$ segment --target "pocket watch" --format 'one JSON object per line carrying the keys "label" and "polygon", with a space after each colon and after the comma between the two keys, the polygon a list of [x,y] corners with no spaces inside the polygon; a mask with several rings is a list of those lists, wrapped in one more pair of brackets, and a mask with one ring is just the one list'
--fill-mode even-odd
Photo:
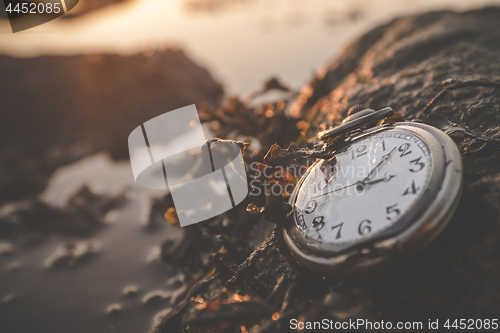
{"label": "pocket watch", "polygon": [[394,114],[390,107],[379,111],[365,110],[346,119],[342,125],[319,135],[323,141],[341,137],[342,144],[336,146],[333,158],[326,160],[318,160],[307,170],[298,183],[289,199],[289,203],[293,208],[287,217],[283,226],[283,234],[286,245],[301,265],[323,274],[344,275],[376,270],[400,261],[429,244],[444,228],[456,210],[461,195],[463,180],[461,155],[454,141],[438,128],[420,122],[399,122],[377,126],[369,126]]}

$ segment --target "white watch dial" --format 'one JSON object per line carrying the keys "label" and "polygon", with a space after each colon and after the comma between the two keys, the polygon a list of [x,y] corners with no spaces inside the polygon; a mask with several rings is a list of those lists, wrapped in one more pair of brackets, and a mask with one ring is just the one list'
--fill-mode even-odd
{"label": "white watch dial", "polygon": [[400,129],[390,129],[355,142],[338,154],[332,163],[321,161],[312,168],[299,189],[294,204],[294,216],[297,227],[306,237],[323,243],[342,244],[355,242],[372,237],[398,222],[416,203],[426,189],[431,173],[432,159],[428,145],[420,136],[411,131]]}

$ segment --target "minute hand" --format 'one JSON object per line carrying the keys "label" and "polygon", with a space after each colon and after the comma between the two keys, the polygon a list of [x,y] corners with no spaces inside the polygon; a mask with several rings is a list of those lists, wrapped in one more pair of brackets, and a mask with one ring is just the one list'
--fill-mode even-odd
{"label": "minute hand", "polygon": [[372,177],[376,170],[390,158],[395,151],[396,149],[396,147],[394,147],[391,152],[390,152],[382,157],[382,159],[368,174],[361,182],[363,183],[365,182]]}
{"label": "minute hand", "polygon": [[371,185],[376,184],[382,182],[387,182],[391,180],[391,179],[395,177],[395,175],[391,175],[386,177],[373,180],[369,180],[364,183],[366,185]]}

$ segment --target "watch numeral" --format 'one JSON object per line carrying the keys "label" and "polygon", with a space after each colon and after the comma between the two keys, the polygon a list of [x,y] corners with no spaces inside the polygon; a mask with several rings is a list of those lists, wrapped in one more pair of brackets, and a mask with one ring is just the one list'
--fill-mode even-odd
{"label": "watch numeral", "polygon": [[314,218],[312,222],[312,228],[313,228],[319,231],[320,230],[324,227],[325,223],[324,220],[324,216],[319,216],[315,218]]}
{"label": "watch numeral", "polygon": [[[366,152],[367,147],[366,145],[362,145],[358,147],[357,147],[355,151],[353,149],[352,152],[352,159],[356,158],[354,157],[359,157],[367,154],[367,150]],[[354,153],[356,152],[357,154]]]}
{"label": "watch numeral", "polygon": [[416,194],[417,192],[420,188],[415,185],[415,181],[413,179],[411,186],[407,188],[403,195],[404,196],[410,194]]}
{"label": "watch numeral", "polygon": [[400,151],[401,153],[400,157],[404,157],[405,156],[412,153],[411,149],[410,151],[409,149],[411,145],[408,143],[406,143],[402,145],[398,148],[399,153]]}
{"label": "watch numeral", "polygon": [[337,225],[332,227],[332,230],[336,230],[334,229],[338,228],[338,231],[335,239],[338,239],[342,237],[341,234],[341,230],[344,223],[343,222]]}
{"label": "watch numeral", "polygon": [[420,157],[414,160],[410,161],[410,164],[416,164],[414,165],[419,167],[417,169],[413,168],[409,169],[409,171],[413,172],[417,172],[423,169],[425,165],[425,163],[421,162],[420,161],[422,157]]}
{"label": "watch numeral", "polygon": [[398,204],[396,204],[388,207],[386,207],[387,216],[388,214],[387,219],[391,221],[399,217],[399,216],[401,212],[399,209],[395,208]]}
{"label": "watch numeral", "polygon": [[307,203],[307,204],[304,211],[307,214],[311,214],[317,207],[317,202],[318,201],[312,200]]}
{"label": "watch numeral", "polygon": [[382,140],[381,142],[383,151],[387,151],[386,150],[385,140]]}
{"label": "watch numeral", "polygon": [[364,236],[368,235],[371,231],[372,230],[370,224],[373,223],[369,220],[363,220],[360,224],[358,230],[359,234],[363,236]]}

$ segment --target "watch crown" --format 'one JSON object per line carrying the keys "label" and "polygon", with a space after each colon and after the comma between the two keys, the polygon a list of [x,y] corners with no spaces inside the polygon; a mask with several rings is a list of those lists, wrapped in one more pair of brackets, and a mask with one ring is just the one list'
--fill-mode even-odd
{"label": "watch crown", "polygon": [[318,133],[318,138],[323,141],[334,138],[334,137],[348,133],[354,130],[365,126],[369,126],[379,121],[388,117],[392,116],[394,113],[393,109],[389,107],[376,111],[370,109],[366,109],[362,111],[356,113],[346,118],[342,123],[342,124],[334,128],[327,130]]}
{"label": "watch crown", "polygon": [[342,124],[344,124],[351,121],[375,112],[375,110],[371,109],[364,109],[351,114],[349,110],[348,116],[342,122]]}

